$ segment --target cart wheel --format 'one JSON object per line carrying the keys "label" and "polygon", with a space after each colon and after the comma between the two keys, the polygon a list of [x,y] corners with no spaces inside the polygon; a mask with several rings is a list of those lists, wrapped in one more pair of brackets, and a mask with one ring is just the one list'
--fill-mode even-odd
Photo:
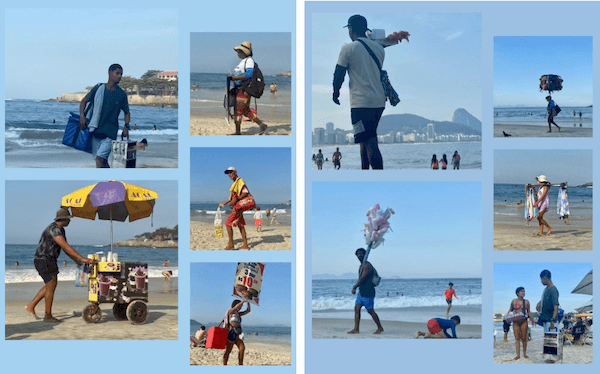
{"label": "cart wheel", "polygon": [[83,313],[83,319],[84,319],[86,323],[97,323],[101,320],[102,314],[102,312],[98,304],[89,304],[84,308]]}
{"label": "cart wheel", "polygon": [[127,317],[132,324],[144,324],[148,317],[148,310],[147,306],[144,302],[140,300],[132,301],[127,308]]}
{"label": "cart wheel", "polygon": [[127,320],[127,310],[128,304],[115,303],[113,306],[113,313],[114,317],[118,320]]}

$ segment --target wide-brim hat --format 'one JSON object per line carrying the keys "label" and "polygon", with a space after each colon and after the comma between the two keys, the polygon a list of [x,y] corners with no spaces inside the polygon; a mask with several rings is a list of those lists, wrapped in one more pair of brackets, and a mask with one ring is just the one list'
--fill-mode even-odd
{"label": "wide-brim hat", "polygon": [[537,182],[548,182],[547,177],[544,175],[540,175],[535,178],[539,181]]}
{"label": "wide-brim hat", "polygon": [[232,167],[230,167],[223,172],[226,174],[228,174],[234,172],[238,173],[237,172],[236,168]]}
{"label": "wide-brim hat", "polygon": [[246,56],[250,56],[252,53],[252,46],[250,42],[246,41],[245,41],[240,45],[233,48],[235,51],[239,51],[243,52]]}
{"label": "wide-brim hat", "polygon": [[61,207],[57,212],[54,221],[60,220],[63,219],[69,219],[73,217],[74,216],[70,215],[68,208],[64,207]]}

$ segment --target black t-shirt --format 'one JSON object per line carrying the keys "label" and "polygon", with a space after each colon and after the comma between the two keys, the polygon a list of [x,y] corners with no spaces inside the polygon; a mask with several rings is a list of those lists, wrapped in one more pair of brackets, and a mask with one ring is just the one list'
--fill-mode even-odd
{"label": "black t-shirt", "polygon": [[[118,119],[121,109],[125,114],[129,113],[128,99],[126,93],[117,84],[114,91],[105,88],[102,109],[97,129],[91,133],[94,137],[100,139],[109,138],[116,140],[119,127]],[[92,101],[100,85],[96,85],[91,91],[88,98]]]}
{"label": "black t-shirt", "polygon": [[[369,274],[359,286],[359,294],[364,297],[374,297],[375,295],[375,288],[372,281],[374,273],[372,265],[368,262],[367,262],[370,272]],[[360,268],[359,266],[359,279],[360,277],[362,264]]]}
{"label": "black t-shirt", "polygon": [[56,242],[54,238],[58,236],[63,236],[66,241],[66,236],[64,228],[59,227],[56,222],[53,222],[45,229],[40,238],[37,249],[35,255],[34,259],[43,259],[52,261],[56,262],[60,254],[61,248]]}

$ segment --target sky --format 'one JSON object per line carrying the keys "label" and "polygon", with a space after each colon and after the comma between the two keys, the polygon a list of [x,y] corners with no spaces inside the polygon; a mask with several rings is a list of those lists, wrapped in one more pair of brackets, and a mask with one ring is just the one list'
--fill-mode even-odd
{"label": "sky", "polygon": [[559,291],[559,300],[560,306],[566,313],[575,311],[574,309],[582,306],[592,299],[592,295],[571,294],[571,292],[587,274],[592,268],[592,263],[562,263],[558,262],[546,263],[494,263],[494,288],[493,292],[494,298],[493,313],[507,313],[511,302],[516,296],[515,292],[518,287],[525,287],[525,299],[529,300],[533,312],[537,304],[541,299],[545,287],[541,283],[539,275],[545,268],[551,272],[552,281]]}
{"label": "sky", "polygon": [[562,106],[588,106],[593,104],[593,79],[592,46],[593,42],[591,36],[556,36],[548,37],[540,36],[534,37],[515,36],[507,37],[494,37],[494,106],[512,106],[519,105],[544,107],[548,104],[544,99],[548,93],[539,91],[539,79],[542,75],[551,74],[562,76],[563,81],[563,90],[551,93],[554,99],[560,101]]}
{"label": "sky", "polygon": [[65,93],[82,92],[88,86],[107,81],[109,66],[115,62],[123,66],[124,74],[138,78],[148,70],[178,70],[178,34],[177,11],[166,9],[29,9],[5,9],[5,97],[15,99],[48,99],[58,97]]}
{"label": "sky", "polygon": [[[232,295],[237,266],[237,262],[223,263],[190,263],[190,318],[202,324],[217,323],[222,320],[226,312],[231,306],[232,301],[236,299]],[[291,263],[272,263],[266,262],[258,307],[252,303],[250,313],[243,317],[243,325],[250,326],[281,325],[291,326],[291,310],[292,306],[291,291]],[[247,308],[244,304],[242,311]]]}
{"label": "sky", "polygon": [[[462,107],[481,121],[482,115],[481,82],[482,71],[481,30],[481,15],[474,13],[410,13],[403,11],[401,3],[374,3],[368,7],[373,13],[360,12],[366,17],[369,29],[384,29],[386,35],[402,30],[410,32],[410,42],[404,40],[397,45],[386,48],[383,69],[387,71],[391,82],[402,100],[395,108],[387,103],[384,115],[410,113],[435,121],[451,121],[454,111]],[[339,106],[332,102],[332,87],[333,75],[341,47],[351,42],[347,29],[343,27],[353,12],[343,13],[312,13],[312,29],[306,28],[312,36],[312,42],[307,36],[307,44],[311,42],[312,52],[312,61],[307,61],[307,68],[312,66],[312,127],[323,127],[326,122],[333,122],[336,128],[351,129],[348,81],[348,75],[342,87]],[[311,80],[311,75],[307,71],[307,78]]]}
{"label": "sky", "polygon": [[263,203],[282,203],[291,200],[291,148],[249,148],[240,147],[236,148],[190,148],[190,165],[191,169],[190,180],[191,192],[190,203],[204,203],[213,202],[220,203],[227,200],[229,196],[229,190],[233,182],[229,178],[224,172],[229,167],[235,167],[239,176],[245,181],[250,193],[255,199],[257,206]]}
{"label": "sky", "polygon": [[494,183],[503,184],[531,184],[536,183],[535,177],[544,174],[551,183],[568,182],[571,187],[593,181],[593,175],[592,171],[593,159],[591,150],[494,150]]}
{"label": "sky", "polygon": [[227,73],[239,64],[240,60],[233,48],[245,41],[251,42],[254,58],[264,75],[273,75],[283,72],[291,71],[291,33],[275,32],[251,33],[217,32],[204,33],[192,32],[190,36],[190,72],[195,73]]}
{"label": "sky", "polygon": [[360,264],[354,254],[357,248],[366,246],[362,230],[367,222],[366,212],[378,202],[382,209],[391,208],[396,212],[389,220],[392,231],[385,234],[383,244],[372,250],[369,259],[383,277],[398,276],[404,278],[436,278],[481,277],[481,237],[482,233],[481,216],[481,184],[476,182],[346,182],[342,184],[333,182],[314,182],[312,186],[312,212],[307,212],[312,221],[310,228],[312,232],[312,274],[332,274],[355,273]]}
{"label": "sky", "polygon": [[[99,182],[99,180],[91,181],[66,181],[6,181],[6,191],[5,235],[7,244],[37,244],[43,231],[53,220],[64,196],[79,189]],[[159,197],[155,203],[153,216],[132,222],[113,222],[113,237],[115,241],[131,239],[135,236],[147,232],[152,232],[162,227],[172,228],[178,224],[177,212],[178,202],[176,181],[145,181],[126,180],[126,182],[156,191]],[[110,243],[110,221],[98,220],[90,220],[74,217],[65,231],[68,242],[73,245],[94,245]]]}

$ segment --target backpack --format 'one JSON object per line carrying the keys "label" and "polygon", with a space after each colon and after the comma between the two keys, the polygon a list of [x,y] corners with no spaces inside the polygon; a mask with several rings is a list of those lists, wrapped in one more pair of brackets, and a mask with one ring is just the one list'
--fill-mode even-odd
{"label": "backpack", "polygon": [[256,98],[260,98],[264,92],[265,84],[263,75],[257,63],[255,62],[251,78],[242,82],[242,89],[246,92],[251,96]]}
{"label": "backpack", "polygon": [[381,278],[378,274],[375,268],[372,265],[373,271],[373,275],[372,282],[374,287],[376,287],[380,284]]}

